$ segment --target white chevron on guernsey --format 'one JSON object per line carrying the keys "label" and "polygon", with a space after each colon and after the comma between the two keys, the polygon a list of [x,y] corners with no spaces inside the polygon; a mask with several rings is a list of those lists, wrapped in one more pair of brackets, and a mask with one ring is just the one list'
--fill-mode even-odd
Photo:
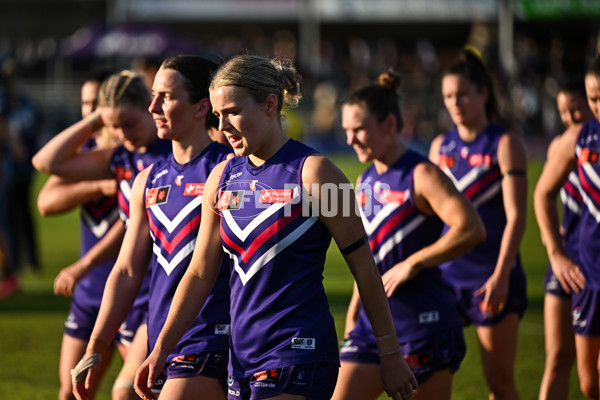
{"label": "white chevron on guernsey", "polygon": [[453,175],[451,170],[447,167],[443,167],[442,169],[447,176],[451,179],[457,189],[462,192],[466,188],[478,179],[478,177],[482,175],[490,169],[490,167],[483,165],[473,168],[459,180]]}
{"label": "white chevron on guernsey", "polygon": [[89,212],[82,208],[81,211],[82,218],[84,219],[85,223],[90,229],[96,238],[101,238],[118,218],[119,213],[116,208],[111,211],[109,215],[102,219],[99,223],[91,216]]}
{"label": "white chevron on guernsey", "polygon": [[[596,221],[600,223],[600,211],[597,206],[593,199],[589,196],[585,190],[582,190],[581,192],[584,203],[587,207],[591,215],[594,217]],[[582,163],[582,168],[584,169],[586,176],[591,180],[593,187],[600,187],[600,178],[595,171],[592,166],[588,163]]]}
{"label": "white chevron on guernsey", "polygon": [[[563,187],[560,191],[560,197],[563,204],[572,212],[577,215],[581,215],[581,205],[575,200],[567,192]],[[575,188],[581,193],[581,187],[579,179],[576,173],[573,171],[569,174],[568,179]]]}
{"label": "white chevron on guernsey", "polygon": [[401,243],[404,238],[406,237],[420,225],[425,221],[425,216],[419,215],[401,229],[397,231],[394,235],[384,242],[380,247],[378,252],[374,256],[375,262],[378,263],[386,257],[388,253]]}
{"label": "white chevron on guernsey", "polygon": [[238,273],[243,286],[270,261],[279,253],[290,245],[310,228],[319,218],[314,216],[309,218],[284,238],[278,241],[268,250],[259,257],[246,272],[240,267],[238,258],[224,247],[223,248],[224,250],[234,262],[234,268]]}
{"label": "white chevron on guernsey", "polygon": [[388,203],[376,214],[372,221],[370,221],[365,217],[363,209],[360,206],[359,208],[363,222],[367,235],[371,235],[375,231],[382,221],[390,215],[398,208],[403,204],[400,203]]}
{"label": "white chevron on guernsey", "polygon": [[165,215],[160,206],[160,204],[153,205],[149,208],[158,220],[162,223],[169,233],[173,232],[183,220],[185,218],[198,207],[201,207],[202,201],[202,195],[197,196],[184,207],[180,211],[173,220],[170,219]]}
{"label": "white chevron on guernsey", "polygon": [[160,264],[165,271],[168,276],[187,256],[193,252],[197,238],[194,238],[182,248],[171,259],[171,261],[167,260],[162,254],[161,247],[156,244],[154,235],[150,230],[150,233],[154,242],[153,247],[153,251],[157,258],[158,263]]}
{"label": "white chevron on guernsey", "polygon": [[[243,242],[247,239],[248,235],[253,232],[256,227],[262,223],[272,215],[290,203],[274,203],[259,213],[259,215],[252,220],[244,229],[241,229],[231,214],[230,210],[222,210],[221,213],[225,219],[228,226],[235,235]],[[292,203],[299,197],[299,191],[296,187],[293,192]]]}
{"label": "white chevron on guernsey", "polygon": [[119,188],[128,203],[130,202],[131,192],[131,187],[127,180],[121,180],[119,183]]}

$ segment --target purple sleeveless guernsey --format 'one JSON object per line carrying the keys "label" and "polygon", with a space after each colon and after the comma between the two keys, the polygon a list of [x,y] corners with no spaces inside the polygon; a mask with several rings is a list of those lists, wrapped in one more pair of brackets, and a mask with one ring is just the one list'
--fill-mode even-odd
{"label": "purple sleeveless guernsey", "polygon": [[600,123],[594,119],[585,124],[580,132],[576,145],[575,152],[577,163],[577,170],[581,187],[581,193],[583,200],[583,205],[579,225],[579,238],[578,243],[579,265],[586,280],[586,288],[596,291],[600,289],[600,245]]}
{"label": "purple sleeveless guernsey", "polygon": [[246,157],[237,157],[229,161],[223,173],[218,203],[221,220],[221,236],[225,257],[231,257],[231,347],[230,367],[235,377],[246,377],[255,372],[299,364],[322,362],[339,365],[338,346],[334,323],[322,282],[325,258],[331,239],[331,234],[316,216],[303,215],[301,171],[306,157],[317,151],[289,138],[276,154],[259,167],[252,166]]}
{"label": "purple sleeveless guernsey", "polygon": [[580,191],[580,184],[576,169],[570,173],[567,180],[564,184],[560,191],[560,195],[562,204],[562,223],[564,243],[564,247],[566,254],[574,260],[578,260],[578,252],[577,248],[578,244],[578,224],[583,205],[583,200]]}
{"label": "purple sleeveless guernsey", "polygon": [[[118,199],[120,216],[125,221],[126,227],[129,219],[129,204],[132,187],[137,174],[147,167],[157,162],[166,158],[171,152],[172,146],[169,140],[156,139],[151,145],[147,147],[147,151],[143,153],[132,152],[128,150],[123,146],[117,147],[113,153],[110,160],[110,168],[118,183]],[[134,306],[139,306],[148,303],[149,280],[149,271],[144,280],[138,296],[135,301]]]}
{"label": "purple sleeveless guernsey", "polygon": [[[80,257],[87,253],[96,243],[102,239],[119,217],[117,202],[117,196],[108,197],[101,195],[95,199],[85,204],[80,207]],[[99,265],[77,283],[73,296],[73,300],[79,304],[95,306],[100,305],[104,289],[105,283],[115,262],[116,258],[110,260]],[[84,147],[84,151],[90,150],[96,147],[94,139],[90,139]]]}
{"label": "purple sleeveless guernsey", "polygon": [[[203,151],[186,164],[178,164],[171,153],[167,159],[156,163],[152,168],[147,180],[145,200],[153,245],[153,256],[150,263],[151,275],[149,306],[148,331],[150,350],[153,349],[167,316],[176,289],[190,262],[196,241],[201,215],[202,194],[205,182],[212,169],[231,152],[230,148],[222,144],[213,142]],[[225,258],[212,292],[191,327],[184,335],[168,358],[169,363],[173,356],[228,349],[229,318],[229,260]]]}
{"label": "purple sleeveless guernsey", "polygon": [[[374,166],[369,167],[361,176],[361,182],[356,189],[357,198],[360,206],[363,220],[378,269],[382,275],[407,257],[439,239],[444,223],[437,217],[429,216],[420,212],[414,203],[412,190],[414,168],[421,163],[430,161],[410,149],[386,171],[379,176]],[[389,300],[391,310],[399,342],[406,342],[428,336],[453,327],[462,327],[449,287],[442,279],[440,270],[436,267],[423,269],[412,279],[398,288]],[[375,342],[374,334],[365,312],[361,308],[355,328],[350,337],[358,337]]]}
{"label": "purple sleeveless guernsey", "polygon": [[[502,177],[497,159],[497,152],[499,140],[506,131],[503,127],[489,123],[473,142],[466,142],[461,139],[456,128],[445,134],[440,148],[439,163],[440,168],[449,176],[457,188],[472,202],[483,222],[486,230],[486,240],[474,248],[465,255],[446,263],[440,265],[444,276],[454,287],[477,289],[493,274],[499,254],[501,241],[506,223],[506,216],[503,202],[501,185]],[[520,256],[518,253],[513,268],[521,268]]]}

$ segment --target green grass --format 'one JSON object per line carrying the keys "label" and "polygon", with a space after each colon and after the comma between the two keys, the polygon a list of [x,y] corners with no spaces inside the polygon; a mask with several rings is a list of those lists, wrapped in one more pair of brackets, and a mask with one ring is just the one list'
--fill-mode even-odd
{"label": "green grass", "polygon": [[[58,390],[58,364],[63,325],[70,300],[54,296],[52,292],[52,282],[58,271],[75,260],[78,253],[78,219],[76,211],[59,217],[36,218],[42,269],[38,275],[24,270],[22,277],[22,291],[12,298],[0,301],[0,400],[34,400],[56,399]],[[517,386],[523,400],[536,399],[543,370],[544,356],[543,318],[543,278],[547,265],[546,254],[541,243],[530,200],[527,221],[527,227],[521,248],[523,262],[527,274],[529,306],[520,325],[516,370]],[[481,370],[477,341],[473,328],[466,328],[465,333],[467,344],[467,355],[454,379],[453,399],[460,400],[486,399],[487,391]],[[325,284],[339,335],[343,332],[343,322],[352,287],[351,276],[337,248],[331,246],[326,267]],[[331,157],[353,183],[363,167],[356,160],[354,156],[332,155]],[[99,399],[109,399],[111,386],[120,365],[119,357],[115,357],[108,374],[100,390]],[[529,170],[530,194],[541,170],[540,162],[531,162]],[[584,399],[579,393],[576,371],[572,372],[571,399]],[[44,176],[37,176],[33,198],[44,180]]]}

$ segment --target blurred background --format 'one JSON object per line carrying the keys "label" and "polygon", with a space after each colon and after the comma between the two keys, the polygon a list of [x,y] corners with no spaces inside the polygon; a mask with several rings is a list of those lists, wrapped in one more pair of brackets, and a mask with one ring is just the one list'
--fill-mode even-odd
{"label": "blurred background", "polygon": [[443,68],[455,59],[463,46],[472,45],[479,49],[496,78],[507,124],[530,140],[532,153],[537,153],[536,140],[546,144],[548,138],[562,130],[554,99],[557,88],[568,76],[582,73],[597,52],[600,29],[600,0],[91,0],[1,0],[2,22],[0,26],[0,63],[4,77],[2,85],[30,99],[40,120],[33,139],[36,147],[79,118],[79,89],[85,73],[98,66],[129,68],[180,53],[217,54],[225,58],[242,52],[293,59],[303,75],[303,101],[300,108],[287,117],[287,131],[323,150],[346,146],[337,121],[336,104],[345,94],[370,81],[383,71],[393,66],[403,77],[403,109],[406,139],[425,146],[433,136],[448,128],[450,122],[441,100],[439,76]]}

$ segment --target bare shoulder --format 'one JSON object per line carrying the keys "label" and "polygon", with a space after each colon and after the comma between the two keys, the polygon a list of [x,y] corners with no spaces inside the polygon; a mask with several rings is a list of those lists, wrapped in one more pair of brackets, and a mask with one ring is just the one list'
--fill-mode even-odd
{"label": "bare shoulder", "polygon": [[302,181],[304,185],[312,184],[335,183],[345,183],[349,182],[347,178],[341,170],[330,160],[324,156],[318,153],[316,153],[307,157],[302,169]]}
{"label": "bare shoulder", "polygon": [[432,141],[430,145],[429,153],[428,155],[430,160],[436,164],[438,163],[440,149],[444,136],[444,134],[438,134]]}

